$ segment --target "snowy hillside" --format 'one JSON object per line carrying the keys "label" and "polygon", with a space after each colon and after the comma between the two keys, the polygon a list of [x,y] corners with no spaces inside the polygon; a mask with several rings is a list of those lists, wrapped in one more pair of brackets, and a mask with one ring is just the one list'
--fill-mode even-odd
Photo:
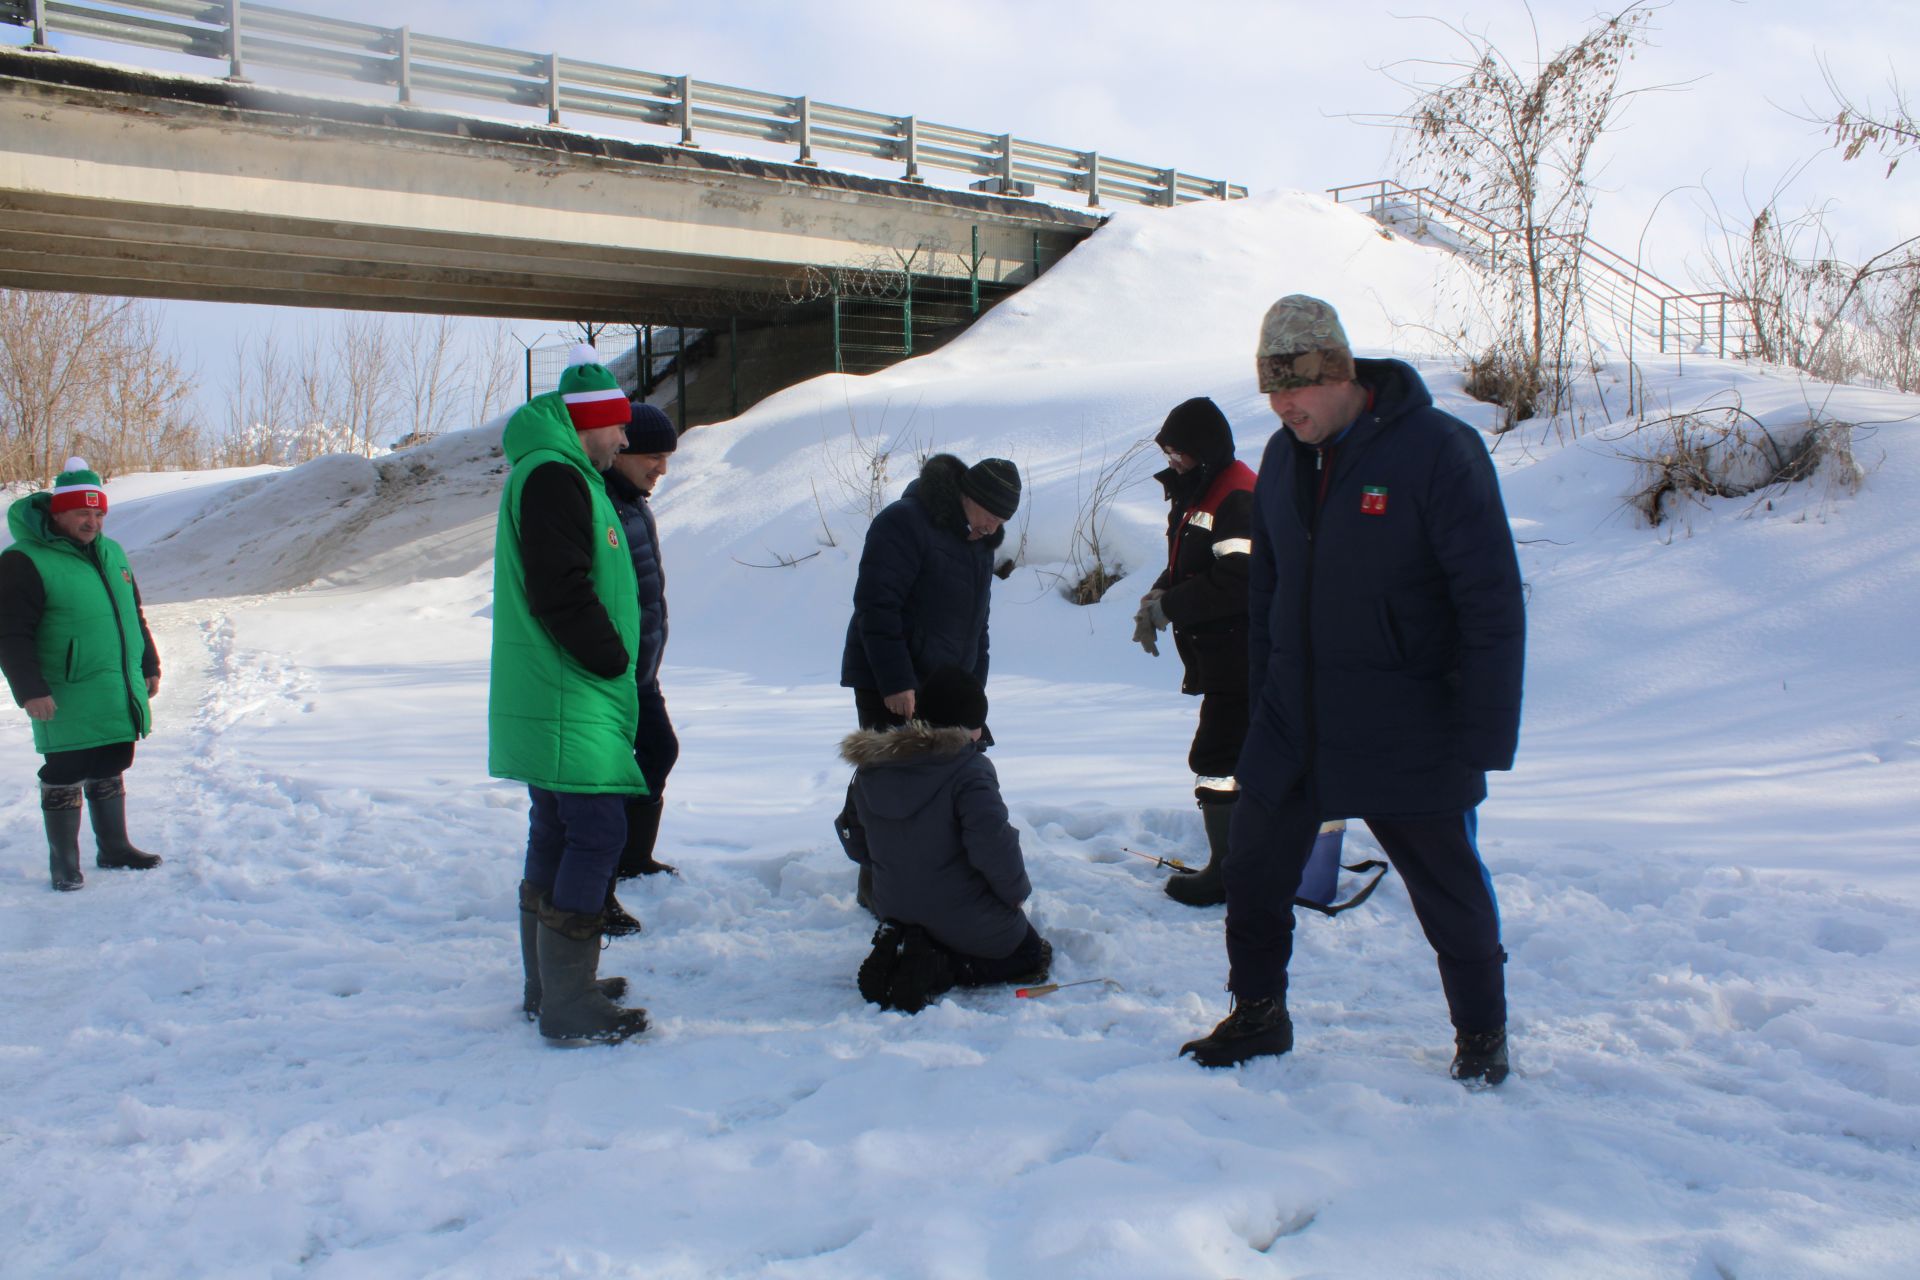
{"label": "snowy hillside", "polygon": [[[9,1276],[1262,1277],[1908,1277],[1920,1244],[1920,673],[1910,636],[1920,612],[1920,400],[1688,357],[1644,370],[1661,413],[1738,401],[1769,428],[1822,416],[1857,423],[1858,493],[1827,470],[1789,489],[1686,506],[1658,531],[1637,520],[1623,370],[1603,370],[1571,416],[1499,437],[1495,451],[1530,593],[1526,711],[1517,770],[1495,777],[1480,829],[1506,922],[1516,1075],[1500,1091],[1471,1096],[1444,1077],[1452,1043],[1432,961],[1397,879],[1338,921],[1303,920],[1294,968],[1295,1053],[1210,1074],[1173,1055],[1226,1011],[1220,913],[1177,906],[1133,850],[1194,855],[1202,838],[1184,762],[1195,713],[1173,662],[1129,645],[1132,604],[1158,566],[1165,509],[1141,456],[1112,506],[1105,553],[1132,575],[1090,609],[1066,602],[1076,524],[1096,477],[1189,395],[1213,395],[1251,463],[1276,425],[1251,378],[1259,314],[1282,292],[1314,292],[1338,304],[1358,348],[1415,358],[1447,409],[1490,427],[1425,334],[1456,323],[1457,263],[1310,195],[1126,214],[955,343],[875,378],[818,378],[686,439],[658,496],[673,622],[664,681],[684,750],[668,790],[661,851],[684,875],[621,892],[647,931],[608,950],[602,972],[627,974],[656,1027],[621,1049],[550,1050],[520,1018],[513,916],[526,793],[485,777],[485,696],[499,423],[375,461],[333,457],[292,471],[116,480],[108,530],[129,546],[167,667],[155,732],[128,777],[135,836],[169,860],[157,873],[90,872],[84,893],[49,892],[26,717],[0,711],[0,917],[1,1270]],[[1113,979],[1028,1002],[996,988],[957,994],[915,1018],[872,1010],[852,986],[872,929],[829,826],[847,778],[834,747],[854,721],[837,662],[879,454],[890,500],[929,450],[1016,458],[1029,486],[1008,538],[1021,563],[993,592],[993,752],[1023,841],[1058,980]]]}

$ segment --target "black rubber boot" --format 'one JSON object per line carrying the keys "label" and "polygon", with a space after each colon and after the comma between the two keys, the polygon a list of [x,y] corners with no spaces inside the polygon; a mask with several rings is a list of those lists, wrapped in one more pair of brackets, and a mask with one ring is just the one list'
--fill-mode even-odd
{"label": "black rubber boot", "polygon": [[1495,1031],[1476,1033],[1461,1032],[1456,1034],[1456,1054],[1450,1067],[1450,1077],[1470,1088],[1490,1088],[1500,1085],[1510,1073],[1505,1029]]}
{"label": "black rubber boot", "polygon": [[1238,1003],[1225,1019],[1207,1036],[1184,1044],[1179,1052],[1183,1056],[1191,1055],[1202,1067],[1221,1067],[1237,1065],[1253,1057],[1283,1055],[1291,1050],[1293,1043],[1291,1022],[1283,1002],[1268,998]]}
{"label": "black rubber boot", "polygon": [[142,851],[130,842],[127,832],[123,775],[91,780],[84,784],[88,813],[96,840],[96,865],[101,868],[146,870],[159,866],[163,860],[158,856]]}
{"label": "black rubber boot", "polygon": [[629,797],[626,803],[627,835],[617,874],[619,879],[664,873],[678,874],[674,866],[658,861],[653,857],[663,810],[663,799],[657,796]]}
{"label": "black rubber boot", "polygon": [[43,817],[49,848],[49,864],[52,887],[59,891],[76,891],[83,887],[78,840],[81,821],[82,788],[78,786],[50,786],[43,783],[41,789]]}
{"label": "black rubber boot", "polygon": [[1198,907],[1217,906],[1225,902],[1222,866],[1228,849],[1228,835],[1235,805],[1231,803],[1221,804],[1201,804],[1200,808],[1209,848],[1209,860],[1202,870],[1192,873],[1177,873],[1166,882],[1165,891],[1171,897],[1184,904]]}
{"label": "black rubber boot", "polygon": [[[531,883],[523,880],[519,886],[520,943],[523,963],[524,983],[522,1012],[529,1022],[535,1021],[539,1015],[542,991],[538,958],[538,910],[541,894]],[[619,1000],[626,992],[628,984],[625,977],[598,978],[596,984],[602,994],[610,1000]]]}
{"label": "black rubber boot", "polygon": [[542,1036],[559,1044],[618,1043],[647,1029],[646,1010],[617,1006],[602,992],[597,979],[602,924],[601,915],[570,912],[556,908],[549,896],[543,896],[538,907],[537,954],[541,988],[539,1026]]}
{"label": "black rubber boot", "polygon": [[641,921],[619,903],[613,891],[614,881],[610,881],[601,916],[603,935],[610,939],[640,934],[643,928]]}

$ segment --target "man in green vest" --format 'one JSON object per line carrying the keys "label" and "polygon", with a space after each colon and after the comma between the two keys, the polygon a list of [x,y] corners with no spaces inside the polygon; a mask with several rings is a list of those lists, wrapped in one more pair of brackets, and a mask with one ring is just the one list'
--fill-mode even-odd
{"label": "man in green vest", "polygon": [[605,905],[626,837],[626,799],[648,793],[632,747],[639,717],[634,663],[640,636],[640,608],[628,544],[600,476],[623,445],[631,406],[614,378],[585,344],[577,346],[557,390],[534,398],[511,416],[501,442],[511,466],[497,525],[489,712],[489,773],[528,784],[531,799],[530,826],[520,897],[525,1012],[554,1043],[618,1042],[646,1029],[646,1011],[614,1004],[626,991],[625,979],[597,977]]}
{"label": "man in green vest", "polygon": [[12,504],[7,517],[13,545],[0,554],[0,665],[14,698],[32,720],[35,749],[46,757],[39,775],[53,889],[69,892],[83,887],[78,841],[83,793],[96,839],[97,867],[146,870],[162,860],[133,846],[127,836],[123,777],[134,756],[134,743],[151,730],[150,697],[158,693],[161,667],[124,549],[101,533],[109,504],[100,477],[79,458],[70,458],[51,490],[25,496]]}

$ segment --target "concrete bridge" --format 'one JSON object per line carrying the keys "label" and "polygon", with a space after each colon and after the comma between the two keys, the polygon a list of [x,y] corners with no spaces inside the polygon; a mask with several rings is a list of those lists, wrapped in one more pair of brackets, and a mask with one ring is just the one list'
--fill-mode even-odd
{"label": "concrete bridge", "polygon": [[243,83],[136,70],[39,51],[0,49],[0,287],[350,309],[674,324],[767,311],[820,294],[834,273],[878,268],[1006,286],[1025,282],[1098,226],[1099,215],[1016,198],[602,137],[551,126],[503,123],[400,104],[360,103]]}

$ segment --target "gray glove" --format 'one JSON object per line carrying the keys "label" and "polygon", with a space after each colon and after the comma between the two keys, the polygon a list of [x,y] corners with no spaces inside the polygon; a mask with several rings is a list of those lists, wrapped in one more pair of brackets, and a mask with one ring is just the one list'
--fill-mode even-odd
{"label": "gray glove", "polygon": [[1150,605],[1143,604],[1135,615],[1135,627],[1133,635],[1133,642],[1139,644],[1149,656],[1160,656],[1156,641],[1156,630],[1150,615]]}

